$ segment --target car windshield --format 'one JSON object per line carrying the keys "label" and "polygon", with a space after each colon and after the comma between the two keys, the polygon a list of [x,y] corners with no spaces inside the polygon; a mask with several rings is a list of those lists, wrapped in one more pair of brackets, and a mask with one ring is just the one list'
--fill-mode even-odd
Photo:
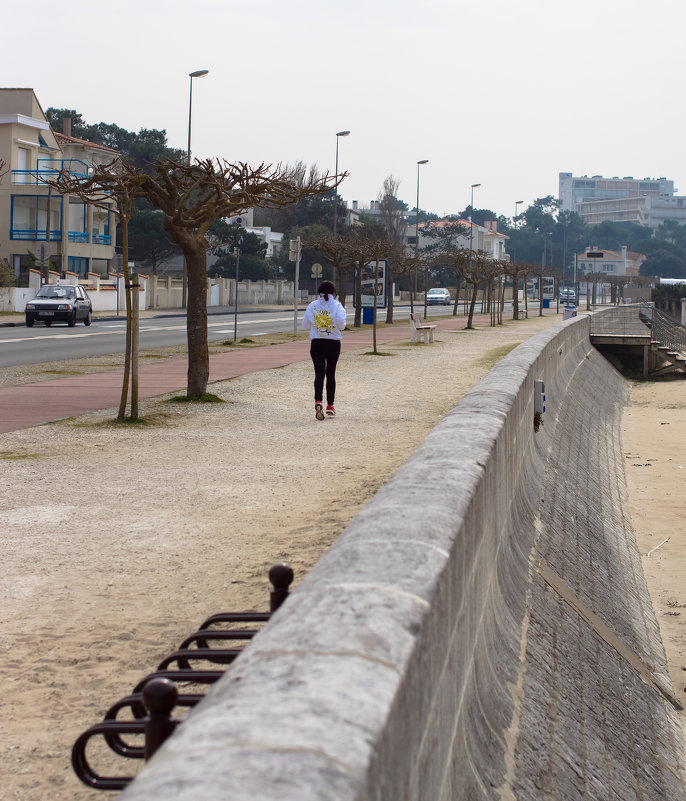
{"label": "car windshield", "polygon": [[429,292],[429,294],[444,294],[446,290],[442,289],[430,289]]}
{"label": "car windshield", "polygon": [[38,292],[36,296],[38,298],[75,298],[75,291],[73,287],[51,286],[43,286]]}

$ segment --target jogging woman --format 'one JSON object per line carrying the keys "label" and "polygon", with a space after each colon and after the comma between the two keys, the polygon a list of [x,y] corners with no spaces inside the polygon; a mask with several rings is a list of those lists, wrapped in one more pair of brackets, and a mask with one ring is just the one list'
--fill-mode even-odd
{"label": "jogging woman", "polygon": [[334,284],[330,281],[323,281],[318,288],[319,298],[308,305],[302,321],[303,328],[310,329],[310,354],[313,362],[315,374],[314,382],[315,414],[317,420],[324,420],[323,401],[324,378],[326,378],[326,415],[335,417],[336,413],[334,406],[336,383],[335,375],[337,362],[340,354],[342,334],[346,324],[346,316],[345,309],[337,299]]}

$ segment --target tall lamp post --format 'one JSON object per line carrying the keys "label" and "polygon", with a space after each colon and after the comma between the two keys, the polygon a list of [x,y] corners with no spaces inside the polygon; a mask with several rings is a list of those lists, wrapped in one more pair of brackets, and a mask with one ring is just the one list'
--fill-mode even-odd
{"label": "tall lamp post", "polygon": [[[336,144],[335,167],[335,172],[336,180],[338,175],[339,153],[339,137],[346,137],[350,134],[349,130],[336,132]],[[337,232],[337,220],[338,198],[338,190],[336,186],[334,199],[335,201],[334,208],[333,231],[335,236]]]}
{"label": "tall lamp post", "polygon": [[[335,166],[335,175],[337,180],[338,173],[339,141],[340,137],[346,137],[350,134],[349,130],[336,132],[336,143]],[[335,237],[337,233],[338,187],[336,186],[334,190],[334,205],[333,228],[333,233]],[[334,265],[334,282],[338,282],[338,276],[336,273],[336,268]]]}
{"label": "tall lamp post", "polygon": [[[523,204],[524,201],[520,200],[515,202],[514,207],[513,227],[516,234],[517,228],[518,210],[518,206]],[[513,247],[513,262],[516,262],[516,240]]]}
{"label": "tall lamp post", "polygon": [[470,253],[473,249],[472,245],[473,241],[473,226],[472,217],[473,213],[474,193],[474,189],[482,185],[479,183],[471,184],[470,217],[469,215],[470,229]]}
{"label": "tall lamp post", "polygon": [[[417,162],[416,200],[415,229],[415,271],[414,292],[411,292],[411,313],[413,313],[413,304],[414,294],[416,293],[417,285],[418,255],[419,243],[418,226],[419,204],[420,176],[420,166],[428,163],[428,159],[424,159]],[[425,289],[425,306],[424,315],[426,318],[426,286]]]}
{"label": "tall lamp post", "polygon": [[[198,70],[189,73],[190,83],[189,102],[188,125],[187,165],[191,166],[191,130],[192,108],[192,96],[193,78],[198,78],[206,76],[210,70]],[[182,291],[182,307],[186,309],[187,303],[187,267],[185,258],[184,256]]]}

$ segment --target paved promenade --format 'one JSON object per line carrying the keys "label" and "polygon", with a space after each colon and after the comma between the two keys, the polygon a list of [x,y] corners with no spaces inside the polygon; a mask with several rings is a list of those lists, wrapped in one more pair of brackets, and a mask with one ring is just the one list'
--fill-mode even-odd
{"label": "paved promenade", "polygon": [[[123,369],[42,381],[15,387],[0,388],[0,434],[80,415],[89,411],[119,406],[121,393]],[[309,359],[309,340],[301,339],[293,342],[248,349],[238,349],[210,356],[210,382],[220,381]],[[167,359],[153,363],[141,362],[139,366],[139,400],[185,389],[187,376],[187,358]],[[365,325],[362,329],[345,332],[341,351],[346,352],[372,346],[372,328]],[[406,340],[410,337],[409,324],[398,323],[394,328],[377,328],[377,345]],[[435,320],[438,331],[464,329],[466,318],[459,316]],[[477,315],[474,322],[480,325],[487,324],[489,315]],[[421,344],[416,347],[432,347]]]}

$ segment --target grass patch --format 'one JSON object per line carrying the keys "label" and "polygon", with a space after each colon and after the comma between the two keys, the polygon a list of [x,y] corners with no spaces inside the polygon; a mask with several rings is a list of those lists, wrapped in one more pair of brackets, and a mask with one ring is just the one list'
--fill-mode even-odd
{"label": "grass patch", "polygon": [[384,352],[376,351],[368,351],[361,355],[376,356],[394,356],[395,354]]}
{"label": "grass patch", "polygon": [[63,375],[81,375],[84,373],[80,370],[72,369],[49,369],[41,371],[46,374]]}
{"label": "grass patch", "polygon": [[167,425],[170,420],[170,416],[164,413],[155,413],[143,416],[140,416],[135,420],[128,416],[121,420],[116,418],[104,420],[96,422],[72,422],[71,425],[78,428],[96,428],[129,427],[137,428],[148,427],[158,427]]}
{"label": "grass patch", "polygon": [[116,419],[111,423],[119,427],[156,427],[168,424],[166,416],[158,415],[150,415],[148,416],[144,416],[134,419],[129,416],[125,416],[122,420]]}
{"label": "grass patch", "polygon": [[483,356],[481,360],[489,368],[493,366],[505,356],[517,347],[521,343],[514,343],[506,345],[487,351]]}
{"label": "grass patch", "polygon": [[35,458],[39,458],[39,454],[33,453],[22,453],[10,451],[0,451],[0,460],[21,460]]}
{"label": "grass patch", "polygon": [[203,395],[196,397],[189,397],[181,395],[170,398],[164,402],[171,403],[225,403],[225,401],[214,394],[205,392]]}

